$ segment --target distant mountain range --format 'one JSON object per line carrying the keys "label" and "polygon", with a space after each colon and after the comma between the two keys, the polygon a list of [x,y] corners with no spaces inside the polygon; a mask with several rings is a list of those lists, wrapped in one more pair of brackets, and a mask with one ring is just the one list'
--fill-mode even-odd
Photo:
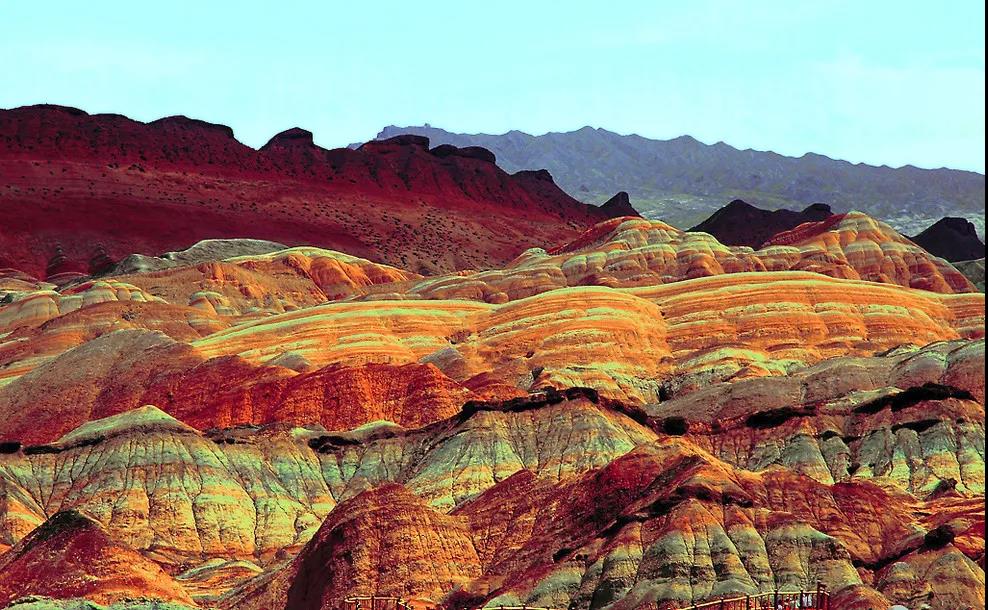
{"label": "distant mountain range", "polygon": [[838,213],[854,209],[882,219],[905,234],[916,235],[944,216],[964,217],[974,223],[979,234],[984,236],[985,175],[973,172],[947,169],[893,168],[850,163],[811,153],[795,159],[772,152],[738,149],[723,143],[708,145],[688,136],[667,140],[656,140],[587,127],[571,132],[534,136],[516,130],[500,135],[452,133],[429,125],[404,127],[387,126],[376,137],[381,140],[403,134],[428,136],[432,145],[481,146],[495,153],[498,164],[508,172],[545,168],[568,194],[587,202],[603,203],[617,191],[627,191],[635,208],[647,217],[660,219],[682,228],[693,227],[730,201],[739,198],[764,209],[802,209],[813,203],[827,203]]}

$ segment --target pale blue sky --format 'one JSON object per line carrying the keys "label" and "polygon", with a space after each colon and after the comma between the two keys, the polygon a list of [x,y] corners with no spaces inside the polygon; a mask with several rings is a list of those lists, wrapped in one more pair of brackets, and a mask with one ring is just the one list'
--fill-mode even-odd
{"label": "pale blue sky", "polygon": [[178,113],[232,126],[241,141],[256,147],[280,130],[297,125],[312,130],[318,143],[329,148],[373,137],[382,126],[429,123],[455,131],[500,133],[514,128],[533,133],[571,130],[587,125],[663,139],[689,133],[700,140],[799,155],[809,150],[857,162],[985,170],[984,2],[933,2],[791,1],[769,2],[694,1],[518,2],[291,2],[114,2],[0,0],[0,108],[44,102],[76,106],[91,112],[118,112],[144,121]]}

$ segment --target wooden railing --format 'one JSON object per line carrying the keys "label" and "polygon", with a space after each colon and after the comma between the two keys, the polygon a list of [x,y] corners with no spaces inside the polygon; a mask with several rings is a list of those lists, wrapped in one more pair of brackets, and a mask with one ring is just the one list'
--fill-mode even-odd
{"label": "wooden railing", "polygon": [[830,610],[829,595],[824,585],[820,584],[815,591],[806,591],[790,592],[778,591],[747,595],[726,597],[683,607],[682,610],[776,610],[780,607],[785,610]]}
{"label": "wooden railing", "polygon": [[485,606],[480,610],[567,610],[560,608],[541,607],[522,605],[524,606],[503,606],[499,605],[497,606]]}
{"label": "wooden railing", "polygon": [[[820,584],[815,591],[802,591],[792,592],[778,591],[747,595],[727,597],[682,607],[681,610],[776,610],[781,607],[785,610],[830,610],[829,595],[824,585]],[[341,610],[440,610],[435,602],[427,603],[417,603],[397,597],[377,596],[354,596],[345,599]],[[529,606],[510,606],[497,605],[484,607],[480,610],[564,610],[566,609]],[[657,607],[669,607],[663,601]]]}
{"label": "wooden railing", "polygon": [[357,596],[345,598],[343,605],[343,610],[415,610],[410,602],[401,598],[396,597],[378,596]]}

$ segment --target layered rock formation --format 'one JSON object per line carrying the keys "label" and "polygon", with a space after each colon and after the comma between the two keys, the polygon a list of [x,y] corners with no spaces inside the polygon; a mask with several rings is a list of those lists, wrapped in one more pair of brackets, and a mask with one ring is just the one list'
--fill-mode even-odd
{"label": "layered rock formation", "polygon": [[43,595],[55,598],[83,598],[100,603],[111,603],[134,597],[145,597],[193,606],[192,599],[159,565],[111,539],[96,521],[76,511],[57,512],[6,553],[0,556],[0,605],[28,595]]}
{"label": "layered rock formation", "polygon": [[883,223],[858,212],[853,212],[843,215],[836,215],[817,223],[805,223],[792,230],[778,234],[767,242],[763,248],[767,255],[777,260],[776,265],[795,258],[802,261],[801,268],[817,271],[834,267],[842,270],[837,277],[849,277],[884,283],[895,283],[921,289],[942,292],[970,291],[973,287],[957,270],[941,259],[934,257]]}
{"label": "layered rock formation", "polygon": [[254,365],[238,357],[206,358],[199,350],[159,333],[135,330],[110,333],[66,353],[0,389],[0,399],[6,419],[1,437],[25,443],[49,442],[87,421],[120,413],[147,404],[155,404],[201,430],[239,425],[276,423],[321,424],[331,429],[345,429],[383,419],[415,428],[453,415],[465,401],[476,397],[472,391],[445,376],[431,364],[410,363],[403,365],[373,364],[364,366],[312,368],[301,355],[293,361],[291,353],[270,364]]}
{"label": "layered rock formation", "polygon": [[[983,570],[954,545],[931,536],[911,498],[867,482],[828,486],[780,469],[754,474],[734,468],[681,440],[666,439],[639,447],[600,469],[555,485],[524,469],[452,512],[455,521],[428,510],[401,488],[387,487],[363,493],[347,503],[349,510],[329,519],[294,562],[268,579],[258,579],[225,599],[230,608],[331,608],[342,591],[374,591],[411,598],[452,591],[457,584],[470,604],[597,608],[612,605],[623,608],[669,601],[686,604],[731,593],[811,589],[820,581],[853,600],[917,599],[914,590],[904,594],[900,582],[925,586],[924,599],[959,606],[976,602],[984,593]],[[958,567],[957,581],[917,578],[931,563]],[[382,495],[408,507],[414,527],[395,515],[394,502],[383,503]],[[352,513],[366,529],[362,536],[338,523]],[[872,578],[864,565],[895,565],[901,579],[883,568]],[[395,573],[394,565],[413,568],[413,574]],[[381,533],[391,523],[399,524],[396,532]],[[313,577],[317,573],[334,575],[332,581]],[[386,546],[379,538],[395,534]],[[405,556],[386,559],[399,549]],[[376,553],[381,563],[366,560]]]}
{"label": "layered rock formation", "polygon": [[[507,402],[470,402],[453,418],[413,431],[382,424],[333,433],[277,426],[216,431],[205,436],[151,406],[89,423],[48,445],[15,448],[0,457],[0,476],[7,502],[0,518],[8,545],[16,542],[54,510],[83,509],[104,523],[108,534],[178,572],[202,574],[225,562],[249,560],[263,566],[302,548],[295,560],[218,599],[229,608],[332,608],[343,596],[370,593],[437,599],[459,589],[469,598],[499,604],[598,607],[612,601],[628,606],[664,600],[695,601],[730,592],[814,587],[819,580],[835,591],[857,591],[855,599],[913,600],[923,596],[946,603],[969,603],[983,593],[983,517],[978,499],[984,492],[984,343],[957,341],[867,358],[836,358],[793,375],[718,385],[640,410],[600,400],[593,391],[552,392]],[[932,575],[952,565],[962,570],[952,580]],[[444,574],[429,568],[442,553]],[[331,581],[313,577],[330,567]],[[379,487],[397,481],[406,488]],[[331,510],[343,500],[348,510]]]}
{"label": "layered rock formation", "polygon": [[[789,227],[758,250],[639,218],[601,218],[634,212],[625,194],[595,212],[562,197],[546,172],[502,173],[486,149],[436,147],[415,136],[371,144],[358,151],[322,151],[304,129],[282,132],[260,151],[245,149],[225,129],[180,118],[147,124],[44,107],[0,118],[0,174],[16,176],[0,197],[22,203],[40,195],[66,207],[60,220],[19,217],[0,226],[4,256],[44,258],[45,270],[0,269],[0,600],[22,610],[82,609],[99,602],[115,608],[336,608],[350,595],[389,595],[450,608],[522,605],[595,610],[682,605],[735,593],[829,587],[836,607],[900,603],[963,607],[984,599],[984,296],[953,267],[868,216],[851,212]],[[104,240],[112,206],[116,225],[138,204],[147,215],[114,240]],[[346,252],[295,243],[315,237]],[[475,269],[514,258],[499,269]]]}
{"label": "layered rock formation", "polygon": [[468,298],[495,303],[520,298],[559,287],[587,285],[622,287],[662,284],[715,275],[760,271],[809,271],[842,279],[860,279],[945,293],[972,292],[977,288],[949,263],[930,255],[882,223],[863,215],[853,214],[832,217],[819,223],[806,223],[791,232],[782,232],[760,250],[725,246],[708,234],[683,232],[661,222],[641,219],[616,219],[596,225],[574,241],[547,251],[531,249],[503,269],[426,279],[409,290],[428,298]]}
{"label": "layered rock formation", "polygon": [[[190,341],[209,334],[227,326],[227,321],[196,308],[173,305],[156,300],[116,300],[120,292],[97,290],[97,295],[111,297],[105,301],[96,301],[78,309],[71,308],[78,303],[77,295],[67,297],[47,290],[31,294],[0,309],[0,315],[8,325],[0,331],[0,386],[7,384],[41,366],[60,354],[96,338],[118,330],[139,329],[159,332],[180,341]],[[98,354],[94,366],[98,368],[107,365]],[[84,371],[90,364],[73,371],[74,376]],[[125,296],[136,294],[129,289],[122,291]],[[65,306],[67,311],[61,314],[59,307]],[[139,358],[140,354],[130,354],[131,358]]]}
{"label": "layered rock formation", "polygon": [[303,308],[360,294],[376,286],[420,279],[421,275],[338,252],[313,248],[279,249],[265,254],[236,256],[217,260],[205,260],[194,265],[185,265],[149,273],[131,273],[115,276],[118,281],[131,282],[173,303],[186,305],[222,316],[260,316]]}
{"label": "layered rock formation", "polygon": [[400,481],[435,507],[450,509],[521,469],[534,469],[556,481],[600,466],[656,436],[652,431],[620,411],[597,405],[579,393],[517,403],[507,410],[479,404],[473,410],[428,427],[407,431],[392,424],[378,424],[336,433],[275,425],[262,428],[233,428],[204,435],[151,406],[86,423],[50,445],[6,445],[0,457],[0,483],[7,501],[0,516],[1,542],[13,544],[43,522],[44,515],[71,508],[85,511],[100,521],[115,538],[164,563],[178,566],[217,558],[246,559],[266,563],[306,542],[336,503],[385,482]]}
{"label": "layered rock formation", "polygon": [[[692,379],[684,384],[781,374],[794,367],[845,354],[867,355],[903,344],[920,344],[947,339],[984,337],[984,302],[982,294],[946,295],[801,273],[748,273],[628,289],[584,287],[551,291],[499,305],[460,300],[371,300],[328,303],[222,328],[201,338],[211,318],[199,319],[199,309],[169,309],[184,316],[159,325],[152,315],[126,316],[105,304],[84,308],[35,328],[23,328],[0,345],[7,385],[0,388],[1,438],[34,442],[51,440],[90,417],[102,417],[151,402],[201,429],[279,421],[347,428],[385,417],[415,427],[449,415],[458,403],[476,396],[508,397],[543,387],[591,386],[606,396],[641,403],[658,399],[667,378]],[[95,314],[106,315],[108,326],[102,326]]]}
{"label": "layered rock formation", "polygon": [[984,495],[983,446],[984,342],[941,342],[920,350],[904,348],[882,357],[833,359],[786,376],[716,384],[649,407],[649,414],[660,421],[663,430],[683,436],[724,460],[753,471],[777,464],[827,484],[868,478],[924,498],[946,489],[973,496]]}
{"label": "layered rock formation", "polygon": [[291,346],[314,364],[430,361],[451,378],[465,382],[481,374],[492,374],[513,386],[528,389],[544,383],[563,387],[577,385],[594,387],[609,396],[643,400],[655,395],[654,379],[662,374],[724,370],[760,375],[844,353],[872,353],[904,343],[920,344],[941,339],[983,336],[983,295],[941,295],[867,283],[852,283],[810,274],[753,273],[705,278],[667,285],[622,290],[598,287],[557,290],[495,306],[469,301],[407,301],[385,300],[329,304],[217,332],[194,344],[210,357],[236,354],[258,364],[278,356],[285,348],[280,338],[285,330],[306,339]]}

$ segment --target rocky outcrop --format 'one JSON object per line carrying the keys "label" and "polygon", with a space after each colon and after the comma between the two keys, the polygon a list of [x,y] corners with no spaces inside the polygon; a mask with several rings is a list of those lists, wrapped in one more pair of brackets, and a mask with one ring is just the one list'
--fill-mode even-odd
{"label": "rocky outcrop", "polygon": [[313,135],[310,131],[296,127],[294,127],[279,133],[274,136],[261,148],[261,152],[279,152],[279,149],[289,149],[293,147],[314,148]]}
{"label": "rocky outcrop", "polygon": [[928,253],[883,223],[858,212],[850,212],[813,223],[805,223],[792,230],[778,234],[766,243],[760,251],[768,269],[773,270],[781,268],[811,270],[836,276],[885,283],[894,283],[915,288],[940,292],[965,292],[974,290],[973,285],[950,264]]}
{"label": "rocky outcrop", "polygon": [[338,607],[346,596],[373,594],[411,599],[439,599],[453,589],[467,585],[481,575],[481,567],[467,523],[464,519],[438,513],[400,485],[388,484],[363,493],[339,506],[339,510],[334,511],[290,565],[276,573],[272,579],[253,583],[223,600],[224,606],[248,609],[289,608],[296,610],[328,610]]}
{"label": "rocky outcrop", "polygon": [[640,216],[631,204],[628,193],[624,191],[620,191],[601,205],[601,209],[605,211],[607,215],[613,218],[624,217],[636,217]]}
{"label": "rocky outcrop", "polygon": [[985,246],[972,223],[964,218],[950,217],[945,217],[935,223],[922,232],[911,239],[915,243],[931,253],[952,262],[972,260],[985,257]]}
{"label": "rocky outcrop", "polygon": [[0,606],[30,595],[41,595],[57,599],[83,598],[106,604],[137,597],[154,599],[191,606],[195,605],[188,593],[156,564],[111,538],[97,521],[73,509],[56,513],[6,553],[0,556]]}
{"label": "rocky outcrop", "polygon": [[710,234],[723,244],[731,246],[747,246],[756,249],[777,234],[794,228],[802,223],[820,221],[833,215],[829,205],[818,203],[813,204],[798,212],[786,209],[772,210],[764,210],[751,205],[738,198],[717,211],[704,221],[688,230],[692,232],[701,232]]}
{"label": "rocky outcrop", "polygon": [[288,248],[283,244],[264,240],[250,239],[205,239],[181,251],[163,253],[161,256],[149,256],[138,254],[130,254],[101,273],[108,275],[118,275],[137,274],[180,266],[189,266],[212,261],[219,261],[234,257],[266,254]]}
{"label": "rocky outcrop", "polygon": [[883,356],[868,358],[836,358],[785,376],[716,384],[646,408],[661,430],[684,437],[731,464],[756,472],[777,465],[828,484],[864,479],[874,480],[924,498],[946,489],[972,496],[984,495],[984,342],[943,342],[920,349],[900,349]]}

